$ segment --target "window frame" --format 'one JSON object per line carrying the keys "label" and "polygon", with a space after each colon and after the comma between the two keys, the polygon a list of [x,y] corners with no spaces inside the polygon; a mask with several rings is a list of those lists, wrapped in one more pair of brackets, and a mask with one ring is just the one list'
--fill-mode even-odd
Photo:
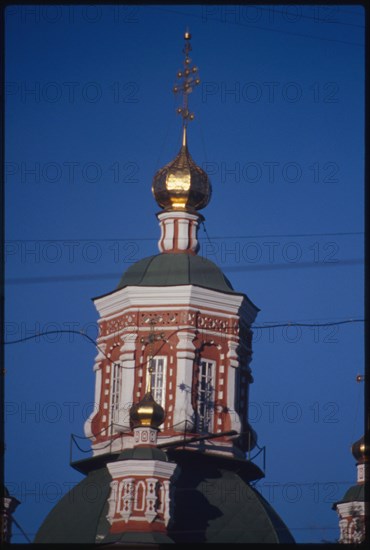
{"label": "window frame", "polygon": [[[153,397],[155,401],[165,409],[166,401],[166,388],[167,366],[167,356],[163,355],[164,356],[156,356],[149,359],[147,370],[147,377],[151,376],[151,388]],[[158,370],[158,366],[161,361],[162,363],[162,377],[161,386],[162,387],[158,388],[159,374]],[[149,370],[152,366],[153,370],[151,374]],[[160,390],[160,400],[158,397],[158,393]]]}
{"label": "window frame", "polygon": [[115,430],[114,424],[118,424],[119,418],[120,405],[122,386],[122,368],[120,364],[114,362],[111,367],[111,380],[110,403],[110,431],[112,435]]}
{"label": "window frame", "polygon": [[[215,385],[216,367],[216,361],[206,358],[200,359],[197,384],[197,410],[196,425],[198,433],[212,433],[214,424],[214,413],[215,393],[216,389]],[[202,378],[205,378],[205,386],[202,385]],[[202,398],[208,392],[206,399]],[[207,383],[209,387],[207,390]],[[203,407],[203,413],[201,410]],[[208,372],[203,372],[204,370]]]}

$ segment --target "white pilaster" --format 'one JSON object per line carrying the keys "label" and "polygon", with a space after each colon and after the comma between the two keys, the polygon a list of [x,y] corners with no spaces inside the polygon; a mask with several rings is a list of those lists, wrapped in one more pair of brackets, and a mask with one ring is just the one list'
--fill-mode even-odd
{"label": "white pilaster", "polygon": [[95,436],[92,432],[91,426],[93,418],[94,418],[101,407],[100,401],[102,380],[102,362],[105,357],[104,353],[106,348],[106,343],[99,343],[99,351],[95,359],[93,370],[96,374],[95,375],[95,384],[94,405],[93,410],[90,415],[86,420],[84,426],[84,430],[85,436],[95,440]]}
{"label": "white pilaster", "polygon": [[133,333],[122,334],[121,339],[123,343],[120,349],[121,353],[119,360],[123,369],[123,373],[121,389],[119,413],[119,426],[115,426],[115,431],[125,431],[130,428],[129,411],[132,404],[134,387],[135,373],[135,355],[137,334]]}
{"label": "white pilaster", "polygon": [[110,485],[110,495],[108,499],[109,506],[108,513],[106,517],[110,524],[112,524],[113,518],[115,513],[117,500],[118,485],[118,481],[117,480],[113,480]]}
{"label": "white pilaster", "polygon": [[230,412],[231,428],[239,433],[241,429],[241,423],[239,415],[236,410],[236,405],[235,401],[236,397],[236,393],[238,390],[235,383],[237,371],[236,370],[239,366],[239,360],[237,355],[237,351],[238,343],[229,339],[228,343],[229,351],[228,349],[227,357],[229,361],[228,374],[227,406]]}
{"label": "white pilaster", "polygon": [[179,341],[177,347],[176,391],[175,395],[174,412],[174,429],[177,431],[185,431],[193,428],[193,417],[194,413],[191,402],[191,393],[193,373],[193,367],[195,355],[195,347],[193,343],[195,336],[193,332],[178,332]]}

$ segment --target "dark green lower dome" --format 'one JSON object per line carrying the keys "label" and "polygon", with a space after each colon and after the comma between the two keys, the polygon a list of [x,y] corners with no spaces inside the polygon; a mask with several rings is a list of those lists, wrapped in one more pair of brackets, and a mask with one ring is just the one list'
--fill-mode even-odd
{"label": "dark green lower dome", "polygon": [[169,458],[176,461],[180,468],[179,475],[175,481],[173,495],[174,500],[173,517],[168,529],[168,535],[161,535],[154,533],[125,532],[114,534],[109,534],[109,524],[106,518],[111,477],[105,466],[90,472],[87,477],[62,498],[45,519],[35,538],[35,543],[112,543],[116,542],[127,543],[171,542],[180,543],[294,543],[294,539],[280,517],[266,500],[254,489],[249,485],[246,474],[238,461],[205,456],[201,453],[189,451],[179,451],[169,454]]}
{"label": "dark green lower dome", "polygon": [[227,279],[218,266],[211,261],[203,257],[184,253],[163,253],[142,259],[129,267],[123,275],[116,290],[129,286],[164,286],[195,285],[223,292],[234,293],[234,290],[229,280]]}
{"label": "dark green lower dome", "polygon": [[365,484],[359,484],[352,486],[348,489],[343,497],[340,501],[336,502],[331,506],[334,510],[338,504],[349,502],[365,502]]}

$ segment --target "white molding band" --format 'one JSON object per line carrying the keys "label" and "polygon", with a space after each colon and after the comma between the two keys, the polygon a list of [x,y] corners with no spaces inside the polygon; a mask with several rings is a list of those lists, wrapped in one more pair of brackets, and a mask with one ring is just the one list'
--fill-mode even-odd
{"label": "white molding band", "polygon": [[238,294],[228,294],[213,290],[193,285],[180,285],[182,286],[149,287],[131,286],[120,289],[113,293],[95,299],[94,303],[101,317],[105,319],[114,314],[120,313],[129,308],[134,308],[136,309],[154,306],[166,307],[187,306],[203,308],[207,311],[215,310],[215,312],[221,311],[225,314],[230,314],[242,317],[248,322],[253,321],[257,313],[253,307],[246,301],[244,295]]}

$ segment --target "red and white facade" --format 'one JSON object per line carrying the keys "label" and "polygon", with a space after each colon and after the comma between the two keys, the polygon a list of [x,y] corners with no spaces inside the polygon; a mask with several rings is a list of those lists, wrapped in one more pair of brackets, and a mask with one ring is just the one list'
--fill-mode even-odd
{"label": "red and white facade", "polygon": [[160,223],[161,234],[158,246],[161,253],[180,253],[185,252],[189,254],[196,254],[199,248],[199,244],[197,238],[197,232],[199,223],[205,219],[199,214],[187,212],[166,211],[156,214]]}
{"label": "red and white facade", "polygon": [[[175,463],[159,460],[125,459],[127,460],[119,460],[106,464],[112,479],[110,486],[109,506],[107,518],[111,526],[110,533],[118,533],[131,531],[138,532],[160,532],[166,534],[173,507],[171,500],[171,482],[175,478],[174,474],[177,467]],[[157,429],[149,427],[142,426],[134,428],[134,446],[150,448],[157,445]]]}
{"label": "red and white facade", "polygon": [[350,544],[357,544],[365,542],[366,515],[369,503],[365,501],[367,495],[364,490],[365,484],[369,477],[369,457],[368,448],[364,436],[352,446],[352,452],[357,461],[357,486],[353,487],[347,492],[343,501],[335,503],[334,506],[337,512],[339,519],[340,536],[339,543]]}
{"label": "red and white facade", "polygon": [[[248,401],[249,385],[252,380],[250,369],[252,333],[250,328],[258,310],[244,295],[223,292],[192,285],[158,287],[128,286],[94,300],[100,315],[98,345],[101,350],[96,357],[94,368],[96,375],[95,408],[85,425],[85,433],[92,441],[93,455],[117,452],[133,446],[133,433],[130,427],[130,406],[142,399],[146,391],[150,363],[153,369],[152,380],[153,397],[165,410],[166,416],[158,437],[158,443],[173,442],[195,434],[219,433],[234,430],[241,435],[237,443],[228,436],[222,436],[209,442],[202,440],[202,450],[243,457],[252,439],[248,419]],[[195,254],[198,248],[197,229],[200,215],[186,212],[163,212],[158,215],[162,232],[158,247],[163,252]],[[192,443],[190,447],[195,448],[200,444]]]}

